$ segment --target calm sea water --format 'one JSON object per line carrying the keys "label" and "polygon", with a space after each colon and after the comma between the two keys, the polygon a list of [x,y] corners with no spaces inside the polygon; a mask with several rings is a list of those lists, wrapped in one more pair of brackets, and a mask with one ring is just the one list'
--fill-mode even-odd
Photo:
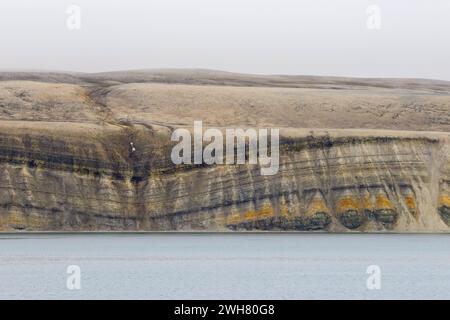
{"label": "calm sea water", "polygon": [[[200,299],[388,299],[392,298],[413,299],[450,298],[450,235],[400,235],[258,234],[133,234],[79,234],[48,234],[18,235],[0,235],[0,299],[9,299]],[[78,265],[81,270],[81,290],[69,290],[66,285],[68,265]],[[368,290],[366,283],[369,276],[366,272],[369,265],[378,265],[381,271],[381,290]]]}

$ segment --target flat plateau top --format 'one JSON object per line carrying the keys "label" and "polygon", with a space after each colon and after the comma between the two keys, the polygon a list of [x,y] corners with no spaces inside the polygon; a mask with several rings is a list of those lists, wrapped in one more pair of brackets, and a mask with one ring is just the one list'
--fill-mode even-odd
{"label": "flat plateau top", "polygon": [[202,120],[205,126],[224,127],[279,127],[287,130],[316,128],[440,132],[450,132],[450,82],[424,79],[378,79],[275,75],[251,75],[205,70],[142,70],[91,74],[51,72],[0,72],[0,122],[18,122],[26,128],[61,123],[73,123],[60,128],[85,130],[87,126],[127,123],[169,127],[192,126],[194,120]]}

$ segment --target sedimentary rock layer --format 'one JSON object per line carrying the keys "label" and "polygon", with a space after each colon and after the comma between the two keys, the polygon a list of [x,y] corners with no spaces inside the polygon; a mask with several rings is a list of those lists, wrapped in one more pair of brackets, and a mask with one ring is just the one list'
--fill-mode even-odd
{"label": "sedimentary rock layer", "polygon": [[[0,74],[0,208],[0,230],[65,230],[69,231],[120,230],[198,230],[221,231],[244,230],[352,231],[450,231],[450,85],[446,82],[371,79],[366,80],[304,77],[261,77],[199,71],[159,71],[92,75],[78,74]],[[175,165],[170,161],[171,133],[175,128],[192,126],[194,120],[202,120],[208,127],[258,127],[281,128],[279,173],[272,176],[262,176],[258,165]]]}

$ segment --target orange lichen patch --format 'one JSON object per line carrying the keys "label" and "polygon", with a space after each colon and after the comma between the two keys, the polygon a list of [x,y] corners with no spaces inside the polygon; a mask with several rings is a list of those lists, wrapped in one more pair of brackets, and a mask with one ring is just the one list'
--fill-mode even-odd
{"label": "orange lichen patch", "polygon": [[274,209],[269,205],[264,205],[262,209],[257,212],[258,213],[258,217],[262,217],[265,218],[274,216]]}
{"label": "orange lichen patch", "polygon": [[404,199],[407,207],[411,210],[415,210],[417,209],[417,205],[415,200],[413,196],[409,195],[405,196]]}
{"label": "orange lichen patch", "polygon": [[246,212],[244,216],[244,219],[247,220],[254,220],[258,219],[271,217],[274,216],[274,209],[269,205],[265,205],[259,210],[255,211],[251,210]]}
{"label": "orange lichen patch", "polygon": [[324,199],[319,192],[314,197],[311,201],[306,212],[306,216],[311,216],[317,213],[321,212],[325,213],[329,213],[330,211],[327,206]]}
{"label": "orange lichen patch", "polygon": [[439,201],[440,205],[442,205],[450,208],[450,196],[444,194],[439,197]]}
{"label": "orange lichen patch", "polygon": [[[275,215],[275,211],[272,206],[268,205],[264,205],[260,210],[249,210],[242,215],[238,213],[234,213],[230,215],[229,215],[227,220],[228,224],[238,224],[244,222],[253,221],[267,218],[272,217]],[[288,212],[286,207],[284,210],[282,208],[282,212]]]}
{"label": "orange lichen patch", "polygon": [[375,204],[375,208],[379,210],[384,209],[394,209],[394,205],[392,203],[387,197],[386,195],[379,193],[381,194],[376,195]]}
{"label": "orange lichen patch", "polygon": [[350,196],[346,196],[337,200],[336,207],[336,213],[341,214],[351,210],[352,211],[359,211],[361,206],[358,200],[357,200]]}
{"label": "orange lichen patch", "polygon": [[244,215],[244,219],[247,220],[252,220],[256,219],[257,215],[257,212],[252,210],[247,211]]}

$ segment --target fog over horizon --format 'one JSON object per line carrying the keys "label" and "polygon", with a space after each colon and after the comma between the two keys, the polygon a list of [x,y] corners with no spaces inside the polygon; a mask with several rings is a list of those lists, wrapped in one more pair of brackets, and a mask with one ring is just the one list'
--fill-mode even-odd
{"label": "fog over horizon", "polygon": [[[99,72],[152,69],[204,69],[253,74],[272,74],[378,78],[413,78],[450,80],[450,1],[446,0],[314,0],[151,0],[147,1],[131,0],[2,0],[0,4],[0,36],[2,40],[0,58],[0,70],[24,71]],[[80,8],[80,29],[69,29],[67,20],[73,15],[70,6]],[[373,6],[379,9],[379,28],[368,28],[367,23],[373,16]]]}

